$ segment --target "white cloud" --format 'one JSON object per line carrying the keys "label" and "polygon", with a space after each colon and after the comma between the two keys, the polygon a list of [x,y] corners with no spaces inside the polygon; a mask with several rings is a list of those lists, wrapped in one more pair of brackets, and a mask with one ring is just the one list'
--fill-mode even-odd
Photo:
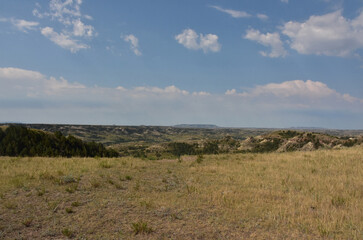
{"label": "white cloud", "polygon": [[198,35],[194,30],[190,29],[185,29],[182,33],[176,36],[175,37],[179,44],[181,44],[188,49],[197,50],[201,49],[202,50],[206,53],[210,51],[212,52],[216,52],[220,51],[221,47],[220,43],[218,41],[218,36],[214,34],[205,34],[207,35],[200,34]]}
{"label": "white cloud", "polygon": [[73,34],[74,36],[83,37],[83,36],[92,37],[94,34],[94,27],[90,25],[85,25],[79,18],[77,19],[72,21],[73,27]]}
{"label": "white cloud", "polygon": [[363,11],[361,11],[359,16],[354,19],[350,20],[343,17],[340,10],[332,13],[319,16],[311,16],[306,22],[296,22],[292,21],[288,22],[282,26],[282,33],[290,38],[290,47],[298,52],[302,54],[311,54],[333,56],[338,56],[342,57],[351,55],[358,49],[363,48]]}
{"label": "white cloud", "polygon": [[2,97],[8,96],[9,98],[18,97],[23,98],[24,96],[33,97],[38,97],[44,95],[51,95],[58,94],[63,91],[67,91],[71,89],[81,89],[86,87],[78,83],[70,83],[62,77],[58,80],[56,78],[52,77],[47,78],[46,76],[36,71],[34,71],[8,67],[9,68],[0,68],[0,82],[2,86],[0,92]]}
{"label": "white cloud", "polygon": [[33,11],[33,15],[39,18],[50,18],[51,20],[59,22],[62,26],[61,31],[56,31],[51,27],[42,28],[41,33],[52,41],[63,48],[70,50],[72,53],[76,52],[81,49],[86,49],[90,47],[82,41],[97,36],[97,33],[92,25],[88,25],[83,22],[83,19],[90,20],[94,19],[90,16],[81,14],[81,8],[82,0],[51,0],[49,3],[49,11],[43,12],[40,11],[41,5],[36,3],[36,7]]}
{"label": "white cloud", "polygon": [[0,22],[9,22],[17,28],[17,29],[26,33],[29,30],[35,30],[36,28],[39,24],[39,22],[29,21],[21,19],[9,18],[0,18]]}
{"label": "white cloud", "polygon": [[271,52],[269,53],[262,51],[259,53],[264,56],[273,58],[286,56],[287,53],[283,46],[283,42],[281,41],[279,33],[275,32],[276,33],[269,33],[263,34],[258,30],[252,29],[248,29],[244,38],[250,40],[255,41],[267,47],[271,47]]}
{"label": "white cloud", "polygon": [[190,29],[185,29],[182,33],[176,36],[175,37],[179,44],[181,44],[187,48],[190,49],[196,50],[200,49],[199,43],[197,42],[199,37],[197,33],[194,30]]}
{"label": "white cloud", "polygon": [[35,80],[44,78],[44,75],[40,73],[35,71],[27,70],[16,68],[9,67],[7,68],[0,68],[0,79],[8,79],[13,80],[24,79],[28,79]]}
{"label": "white cloud", "polygon": [[267,15],[263,14],[258,14],[256,15],[258,19],[259,18],[261,20],[267,20],[269,17]]}
{"label": "white cloud", "polygon": [[[168,125],[182,122],[193,123],[212,123],[227,126],[255,126],[269,127],[312,126],[308,119],[319,120],[318,125],[326,127],[360,127],[363,119],[363,100],[346,94],[342,94],[330,88],[326,84],[319,82],[297,80],[278,83],[272,83],[256,87],[250,90],[239,93],[234,89],[228,91],[224,94],[213,94],[203,91],[190,93],[173,85],[165,87],[150,87],[142,86],[131,88],[120,86],[114,88],[104,87],[87,87],[79,83],[67,81],[63,78],[48,77],[41,73],[17,68],[0,68],[0,123],[5,121],[70,123],[93,124],[141,124]],[[331,114],[324,115],[325,112],[339,115],[339,121],[331,118]],[[320,115],[315,114],[324,112]]]}
{"label": "white cloud", "polygon": [[86,44],[80,43],[76,40],[71,38],[71,36],[70,36],[65,33],[58,33],[53,30],[54,29],[50,27],[46,27],[41,29],[41,34],[48,38],[53,42],[62,48],[70,50],[73,53],[75,53],[81,49],[86,49],[90,47]]}
{"label": "white cloud", "polygon": [[231,90],[227,90],[225,93],[225,95],[237,95],[237,93],[236,89],[229,89]]}
{"label": "white cloud", "polygon": [[258,86],[250,91],[241,93],[242,96],[255,97],[263,95],[271,95],[282,98],[294,97],[298,96],[301,97],[305,97],[310,99],[313,98],[323,98],[332,95],[336,94],[336,91],[331,89],[325,84],[320,82],[316,82],[309,80],[305,81],[299,80],[295,80],[291,81],[288,81],[280,83],[271,83],[266,85]]}
{"label": "white cloud", "polygon": [[244,18],[251,17],[251,15],[244,11],[240,11],[229,9],[225,9],[221,7],[217,6],[209,6],[219,11],[229,14],[231,17],[236,18]]}
{"label": "white cloud", "polygon": [[130,47],[132,51],[133,51],[135,55],[140,56],[142,55],[141,51],[139,49],[139,42],[137,37],[136,37],[132,34],[124,36],[121,35],[121,38],[123,38],[125,42],[129,42],[130,43]]}
{"label": "white cloud", "polygon": [[271,102],[281,101],[280,100],[284,101],[288,104],[295,104],[299,103],[300,105],[312,103],[317,104],[321,103],[327,104],[337,102],[363,103],[363,100],[353,97],[348,94],[342,94],[330,88],[325,84],[321,82],[316,81],[316,82],[309,80],[305,81],[299,80],[293,80],[280,83],[272,83],[256,87],[250,90],[239,93],[234,89],[226,91],[225,95],[234,95],[249,98],[265,100],[268,99]]}
{"label": "white cloud", "polygon": [[89,15],[84,15],[83,17],[88,20],[93,20],[93,17]]}
{"label": "white cloud", "polygon": [[[226,9],[219,6],[210,6],[210,7],[215,9],[221,12],[229,14],[231,17],[236,18],[247,18],[252,17],[252,15],[244,11],[240,11],[231,9]],[[268,16],[264,14],[256,14],[256,17],[260,19],[261,20],[267,20],[268,18]]]}
{"label": "white cloud", "polygon": [[20,31],[27,32],[27,30],[35,30],[35,26],[36,27],[40,24],[37,22],[32,21],[28,21],[21,19],[12,19],[11,21],[13,25],[17,27]]}
{"label": "white cloud", "polygon": [[195,96],[211,96],[211,94],[205,91],[201,91],[199,92],[193,92],[192,95]]}
{"label": "white cloud", "polygon": [[81,17],[80,6],[83,2],[79,0],[74,1],[72,0],[63,0],[65,1],[59,0],[51,0],[49,5],[50,11],[50,13],[45,13],[47,14],[53,18],[57,19],[64,24],[68,24],[69,26],[72,22],[72,19]]}
{"label": "white cloud", "polygon": [[281,0],[281,2],[286,3],[290,2],[288,1],[290,0]]}

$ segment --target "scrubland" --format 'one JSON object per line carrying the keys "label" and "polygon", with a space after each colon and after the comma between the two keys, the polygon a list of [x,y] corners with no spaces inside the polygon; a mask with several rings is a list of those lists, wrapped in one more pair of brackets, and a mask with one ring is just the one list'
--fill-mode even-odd
{"label": "scrubland", "polygon": [[0,239],[64,239],[68,238],[81,239],[363,239],[363,145],[354,147],[335,150],[320,150],[309,152],[270,153],[262,154],[228,154],[196,156],[186,156],[179,159],[145,160],[130,157],[116,158],[28,158],[0,157]]}

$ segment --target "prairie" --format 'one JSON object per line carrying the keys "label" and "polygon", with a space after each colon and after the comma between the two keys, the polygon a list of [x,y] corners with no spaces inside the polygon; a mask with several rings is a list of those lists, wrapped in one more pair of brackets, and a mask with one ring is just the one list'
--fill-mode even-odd
{"label": "prairie", "polygon": [[309,152],[268,153],[258,154],[228,154],[196,156],[184,156],[179,159],[150,160],[127,157],[119,158],[28,158],[0,157],[0,239],[63,239],[67,238],[86,239],[363,239],[363,145],[354,147],[335,150],[320,150]]}

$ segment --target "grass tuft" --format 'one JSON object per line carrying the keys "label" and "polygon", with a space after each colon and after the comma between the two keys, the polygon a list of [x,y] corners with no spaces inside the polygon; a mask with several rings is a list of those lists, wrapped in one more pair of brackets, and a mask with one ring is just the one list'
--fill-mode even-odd
{"label": "grass tuft", "polygon": [[103,168],[108,169],[112,167],[112,165],[107,161],[101,161],[99,164],[100,167]]}

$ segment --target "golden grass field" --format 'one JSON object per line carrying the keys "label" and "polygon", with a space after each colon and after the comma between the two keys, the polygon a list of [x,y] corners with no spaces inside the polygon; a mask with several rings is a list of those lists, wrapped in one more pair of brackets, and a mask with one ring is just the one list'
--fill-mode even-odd
{"label": "golden grass field", "polygon": [[363,145],[339,150],[322,150],[311,152],[209,155],[200,162],[196,161],[197,157],[182,157],[181,161],[175,160],[161,160],[155,161],[130,158],[101,159],[87,158],[22,158],[0,157],[0,238],[5,239],[212,239],[363,239]]}

